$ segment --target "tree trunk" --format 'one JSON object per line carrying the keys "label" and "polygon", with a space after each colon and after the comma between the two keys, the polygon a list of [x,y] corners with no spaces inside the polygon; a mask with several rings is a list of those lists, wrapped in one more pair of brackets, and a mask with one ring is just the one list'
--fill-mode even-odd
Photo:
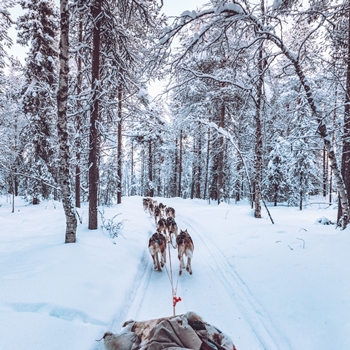
{"label": "tree trunk", "polygon": [[12,213],[14,213],[14,209],[15,195],[15,180],[13,175],[11,176],[12,180]]}
{"label": "tree trunk", "polygon": [[180,197],[182,196],[182,186],[181,188],[182,180],[182,162],[183,144],[183,135],[182,130],[180,130],[179,147],[179,172],[178,189],[177,196]]}
{"label": "tree trunk", "polygon": [[242,167],[241,162],[242,161],[238,161],[236,169],[237,175],[237,177],[235,183],[235,203],[239,202],[241,197],[241,185],[240,172]]}
{"label": "tree trunk", "polygon": [[118,87],[118,134],[117,155],[118,168],[117,173],[118,177],[117,194],[117,204],[121,204],[122,190],[122,85],[120,80]]}
{"label": "tree trunk", "polygon": [[172,185],[172,195],[175,196],[176,196],[177,192],[178,176],[179,166],[178,147],[179,148],[178,142],[178,138],[176,138],[175,141],[175,147],[174,162],[175,160],[174,169],[174,177]]}
{"label": "tree trunk", "polygon": [[142,148],[141,153],[141,185],[140,194],[144,196],[146,195],[145,186],[145,152],[144,148]]}
{"label": "tree trunk", "polygon": [[62,201],[66,219],[66,224],[65,243],[72,243],[76,242],[76,236],[77,222],[75,210],[72,198],[70,166],[70,154],[68,133],[67,116],[68,81],[69,73],[69,15],[68,0],[60,0],[60,24],[61,28],[60,41],[60,62],[59,83],[57,97],[57,107],[58,111],[57,126],[59,145],[59,180],[62,197]]}
{"label": "tree trunk", "polygon": [[208,186],[209,169],[210,151],[210,128],[208,128],[208,136],[207,147],[206,164],[204,189],[204,194],[203,196],[205,200],[207,198]]}
{"label": "tree trunk", "polygon": [[191,187],[190,198],[192,199],[194,198],[194,194],[196,178],[197,159],[196,154],[196,136],[194,136],[193,138],[193,142],[192,159],[192,176]]}
{"label": "tree trunk", "polygon": [[[349,16],[348,23],[348,51],[346,61],[347,61],[346,80],[346,93],[344,111],[344,127],[343,134],[342,141],[343,139],[342,152],[342,160],[341,175],[342,175],[346,191],[346,195],[348,203],[350,203],[350,9],[348,15]],[[344,214],[343,206],[338,206],[338,219],[345,215]],[[349,221],[349,215],[346,220]],[[343,210],[339,211],[339,208]],[[347,216],[350,213],[346,213]]]}
{"label": "tree trunk", "polygon": [[131,148],[131,190],[130,192],[131,196],[135,195],[135,185],[134,168],[134,142],[132,139]]}
{"label": "tree trunk", "polygon": [[255,135],[255,152],[254,167],[255,175],[254,182],[255,186],[254,197],[254,202],[255,206],[254,215],[255,218],[261,218],[261,194],[262,172],[262,154],[263,150],[262,139],[262,134],[261,115],[263,96],[263,87],[264,79],[263,74],[265,66],[265,61],[263,57],[263,43],[261,43],[258,50],[258,71],[259,77],[257,85],[256,114],[255,112],[255,128],[256,126]]}
{"label": "tree trunk", "polygon": [[197,151],[197,163],[196,172],[195,191],[195,198],[201,198],[201,181],[202,171],[201,167],[202,157],[202,133],[201,128],[202,130],[202,125],[199,121],[198,126],[198,133],[197,138],[198,136]]}
{"label": "tree trunk", "polygon": [[327,196],[327,192],[328,174],[328,168],[326,152],[325,147],[323,149],[323,197],[325,197]]}
{"label": "tree trunk", "polygon": [[[224,157],[224,136],[220,133],[219,140],[219,152],[218,156],[217,177],[217,203],[220,204],[222,195],[223,195],[223,171],[224,167],[223,163]],[[225,125],[225,103],[223,102],[221,106],[220,113],[220,122],[219,127],[223,129]]]}
{"label": "tree trunk", "polygon": [[153,179],[153,155],[152,146],[152,142],[150,139],[149,144],[149,160],[148,164],[149,166],[148,171],[149,169],[148,177],[149,183],[148,187],[149,191],[148,196],[152,197],[154,196]]}
{"label": "tree trunk", "polygon": [[92,9],[92,15],[94,22],[93,37],[92,60],[92,78],[93,102],[90,115],[89,152],[89,221],[88,228],[92,230],[98,228],[98,196],[99,174],[99,163],[100,141],[100,136],[98,128],[99,114],[99,100],[100,78],[100,39],[101,23],[100,19],[102,0],[95,0]]}
{"label": "tree trunk", "polygon": [[303,194],[302,185],[303,179],[302,174],[300,174],[299,187],[300,185],[299,194],[299,207],[300,211],[301,211],[303,207],[302,204],[302,200]]}
{"label": "tree trunk", "polygon": [[[75,179],[75,206],[80,209],[81,204],[80,200],[81,194],[80,190],[81,184],[81,177],[80,173],[81,173],[80,167],[81,153],[81,134],[82,116],[79,114],[82,113],[82,108],[80,98],[78,100],[77,107],[79,112],[76,121],[76,129],[79,135],[76,139],[76,156]],[[79,97],[81,93],[82,79],[82,60],[80,54],[78,54],[77,67],[77,94]],[[83,28],[82,27],[82,19],[80,16],[79,27],[79,43],[81,44],[83,40],[82,37]]]}

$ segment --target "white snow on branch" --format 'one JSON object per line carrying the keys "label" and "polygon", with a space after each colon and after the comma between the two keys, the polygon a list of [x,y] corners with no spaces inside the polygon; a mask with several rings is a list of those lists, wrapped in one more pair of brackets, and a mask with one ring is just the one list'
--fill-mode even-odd
{"label": "white snow on branch", "polygon": [[197,16],[197,12],[193,10],[194,11],[185,10],[187,11],[184,11],[181,15],[181,17],[187,17],[196,18]]}
{"label": "white snow on branch", "polygon": [[241,7],[237,4],[231,3],[227,3],[229,4],[226,4],[219,6],[215,9],[215,14],[219,14],[225,11],[230,11],[235,12],[239,14],[243,14],[243,11]]}

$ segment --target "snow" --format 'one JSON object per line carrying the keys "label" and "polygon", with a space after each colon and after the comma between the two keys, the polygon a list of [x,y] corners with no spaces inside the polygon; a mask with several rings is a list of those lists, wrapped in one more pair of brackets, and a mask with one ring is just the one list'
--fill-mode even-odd
{"label": "snow", "polygon": [[[209,204],[205,201],[175,198],[170,199],[156,198],[161,202],[176,208],[176,218],[179,228],[188,230],[193,239],[195,247],[192,264],[193,276],[185,272],[179,278],[176,251],[171,247],[172,271],[177,294],[182,300],[175,309],[178,314],[193,310],[230,336],[238,349],[321,350],[332,349],[347,350],[350,343],[350,298],[349,229],[341,231],[332,225],[323,225],[327,220],[336,221],[337,208],[325,205],[321,196],[302,211],[286,206],[268,207],[276,225],[272,225],[265,210],[262,219],[255,219],[248,203]],[[107,331],[119,332],[124,321],[131,319],[143,320],[172,315],[172,299],[169,275],[171,271],[167,255],[167,268],[160,272],[155,271],[147,248],[149,236],[155,231],[154,221],[143,211],[141,197],[123,197],[121,205],[105,208],[105,217],[110,218],[119,213],[118,220],[125,220],[123,234],[113,239],[100,229],[91,232],[87,228],[87,205],[79,210],[84,222],[78,226],[77,244],[64,244],[64,217],[61,203],[49,201],[36,206],[26,204],[19,198],[15,198],[15,212],[11,214],[11,205],[5,196],[0,198],[0,223],[2,228],[0,238],[0,349],[12,350],[61,349],[70,350],[103,349],[103,342],[95,342]]]}
{"label": "snow", "polygon": [[237,4],[231,3],[225,3],[227,4],[219,5],[215,10],[215,14],[220,14],[225,11],[230,11],[235,12],[238,14],[243,14],[243,11],[241,6]]}
{"label": "snow", "polygon": [[145,97],[146,98],[148,97],[148,93],[146,89],[140,88],[138,92],[138,97],[141,98]]}
{"label": "snow", "polygon": [[273,9],[277,9],[280,8],[281,4],[282,6],[282,0],[274,0],[273,3],[272,7]]}
{"label": "snow", "polygon": [[197,12],[193,10],[194,11],[185,10],[187,11],[182,12],[181,17],[190,17],[194,19],[195,17],[196,19],[197,13]]}

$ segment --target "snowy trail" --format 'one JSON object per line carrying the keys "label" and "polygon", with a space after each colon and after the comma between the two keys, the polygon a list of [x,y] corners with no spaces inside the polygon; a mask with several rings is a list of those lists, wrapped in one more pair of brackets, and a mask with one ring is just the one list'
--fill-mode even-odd
{"label": "snowy trail", "polygon": [[[217,285],[220,284],[233,299],[228,303],[222,304],[222,310],[229,308],[231,312],[234,308],[236,314],[243,315],[244,322],[237,322],[237,318],[232,320],[232,330],[239,329],[239,337],[245,339],[244,344],[244,348],[251,347],[251,345],[246,343],[246,340],[252,338],[249,333],[253,332],[259,343],[259,347],[267,350],[290,349],[290,346],[283,337],[279,335],[270,321],[268,315],[252,296],[249,290],[236,272],[233,267],[214,242],[211,235],[193,219],[181,215],[179,220],[186,227],[193,237],[194,241],[200,246],[202,252],[207,252],[209,266],[212,271],[211,276],[217,278]],[[256,349],[257,345],[253,345],[252,349]],[[242,315],[238,319],[241,321]],[[234,340],[236,338],[232,335]]]}
{"label": "snowy trail", "polygon": [[[205,320],[231,336],[238,349],[253,350],[263,349],[267,350],[290,349],[289,345],[279,336],[272,325],[265,320],[269,318],[264,311],[257,303],[227,260],[205,230],[193,219],[187,216],[178,214],[176,218],[179,229],[187,229],[193,239],[195,248],[192,264],[193,276],[184,270],[182,276],[178,276],[179,263],[176,249],[170,247],[174,287],[177,287],[177,295],[183,299],[176,305],[176,314],[180,314],[190,311],[195,311]],[[150,229],[145,240],[145,250],[140,263],[138,273],[131,287],[124,306],[115,317],[111,330],[117,333],[125,321],[133,319],[138,321],[169,316],[173,315],[171,284],[169,278],[170,268],[168,246],[166,268],[161,272],[153,270],[153,263],[147,248],[149,238],[155,230],[155,222],[150,217]],[[102,342],[96,344],[95,350],[104,349]],[[230,320],[229,324],[221,320]]]}

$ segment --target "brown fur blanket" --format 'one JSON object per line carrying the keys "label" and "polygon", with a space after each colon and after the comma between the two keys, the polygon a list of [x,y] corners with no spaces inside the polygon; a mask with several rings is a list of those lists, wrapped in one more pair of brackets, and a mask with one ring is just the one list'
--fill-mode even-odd
{"label": "brown fur blanket", "polygon": [[236,349],[231,339],[215,327],[205,322],[196,314],[191,312],[182,315],[139,322],[133,321],[129,321],[124,324],[120,334],[115,334],[108,332],[103,337],[106,350],[183,350],[187,349],[200,350],[234,350]]}

